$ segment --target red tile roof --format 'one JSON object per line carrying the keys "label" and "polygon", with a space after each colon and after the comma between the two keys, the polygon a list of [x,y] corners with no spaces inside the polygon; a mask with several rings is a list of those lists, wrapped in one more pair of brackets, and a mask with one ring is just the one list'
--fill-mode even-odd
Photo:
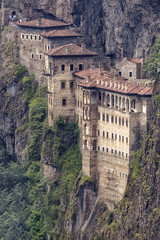
{"label": "red tile roof", "polygon": [[56,21],[42,18],[40,19],[34,20],[23,22],[16,24],[19,26],[25,27],[38,28],[45,28],[58,27],[69,26],[72,24],[62,22],[60,21]]}
{"label": "red tile roof", "polygon": [[102,71],[100,74],[100,70],[96,68],[92,70],[86,70],[74,73],[74,75],[80,78],[79,85],[88,88],[94,88],[105,89],[111,91],[126,94],[132,95],[130,94],[147,95],[152,95],[152,89],[149,87],[138,85],[131,83],[127,81],[123,78],[118,76],[115,80],[115,75],[107,71]]}
{"label": "red tile roof", "polygon": [[51,49],[43,53],[49,56],[55,57],[60,56],[64,56],[62,57],[67,56],[94,56],[98,54],[94,52],[83,48],[78,46],[74,44],[66,44],[68,45],[64,45],[57,48]]}
{"label": "red tile roof", "polygon": [[136,58],[134,59],[130,59],[128,60],[134,63],[141,63],[140,59]]}
{"label": "red tile roof", "polygon": [[73,32],[69,30],[54,30],[52,31],[41,33],[41,37],[42,36],[49,38],[64,37],[81,37],[84,35],[74,32]]}

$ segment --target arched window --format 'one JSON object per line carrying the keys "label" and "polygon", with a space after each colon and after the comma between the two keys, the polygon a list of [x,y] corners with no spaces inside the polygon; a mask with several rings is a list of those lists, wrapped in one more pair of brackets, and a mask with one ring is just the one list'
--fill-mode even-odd
{"label": "arched window", "polygon": [[92,92],[91,95],[91,104],[96,104],[97,103],[96,96],[96,92]]}
{"label": "arched window", "polygon": [[127,98],[126,109],[127,107],[126,111],[129,111],[129,100]]}
{"label": "arched window", "polygon": [[101,105],[101,93],[99,91],[99,95],[98,104]]}
{"label": "arched window", "polygon": [[110,96],[111,95],[107,94],[107,106],[110,107]]}
{"label": "arched window", "polygon": [[118,96],[116,96],[116,109],[118,109]]}
{"label": "arched window", "polygon": [[88,141],[86,139],[84,142],[84,149],[87,150],[88,150]]}
{"label": "arched window", "polygon": [[105,106],[106,105],[105,98],[105,93],[103,93],[103,105]]}
{"label": "arched window", "polygon": [[114,107],[114,95],[112,95],[112,107]]}
{"label": "arched window", "polygon": [[135,109],[136,105],[136,100],[134,98],[131,102],[131,108]]}

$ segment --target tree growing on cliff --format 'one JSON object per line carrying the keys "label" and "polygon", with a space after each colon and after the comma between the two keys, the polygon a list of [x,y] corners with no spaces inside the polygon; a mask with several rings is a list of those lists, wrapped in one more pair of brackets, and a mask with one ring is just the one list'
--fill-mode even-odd
{"label": "tree growing on cliff", "polygon": [[160,70],[160,35],[156,40],[154,44],[151,48],[150,51],[150,53],[144,65],[144,73],[146,73],[151,79],[155,80],[157,77]]}

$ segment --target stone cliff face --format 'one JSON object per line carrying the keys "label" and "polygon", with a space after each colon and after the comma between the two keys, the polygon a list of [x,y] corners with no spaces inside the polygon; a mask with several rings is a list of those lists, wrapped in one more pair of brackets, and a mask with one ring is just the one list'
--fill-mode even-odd
{"label": "stone cliff face", "polygon": [[160,7],[160,2],[157,0],[136,0],[132,1],[128,0],[119,0],[115,1],[109,0],[92,0],[88,1],[76,0],[65,0],[67,1],[59,0],[27,0],[23,1],[17,0],[12,1],[10,0],[5,0],[5,7],[10,7],[18,9],[21,16],[33,18],[42,17],[48,17],[53,18],[57,17],[66,21],[72,22],[84,35],[84,40],[87,46],[92,48],[96,48],[96,50],[112,57],[120,57],[122,53],[126,57],[146,57],[149,51],[150,46],[154,43],[155,39],[160,31],[160,21],[159,17]]}

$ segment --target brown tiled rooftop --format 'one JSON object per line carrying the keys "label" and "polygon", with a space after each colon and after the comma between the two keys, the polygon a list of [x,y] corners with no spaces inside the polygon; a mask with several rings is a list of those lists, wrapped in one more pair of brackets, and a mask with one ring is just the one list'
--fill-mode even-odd
{"label": "brown tiled rooftop", "polygon": [[74,44],[66,44],[68,45],[64,45],[57,48],[51,49],[43,53],[49,56],[56,57],[61,56],[65,57],[66,56],[94,56],[98,54],[94,52],[86,49],[84,47],[80,47]]}
{"label": "brown tiled rooftop", "polygon": [[49,38],[64,37],[82,37],[82,35],[78,33],[70,31],[71,30],[65,29],[67,30],[55,30],[42,33],[41,32],[41,36],[43,36]]}
{"label": "brown tiled rooftop", "polygon": [[72,24],[62,22],[60,21],[56,21],[42,18],[40,19],[34,20],[22,22],[17,24],[19,26],[27,27],[38,28],[45,28],[58,27],[69,26]]}
{"label": "brown tiled rooftop", "polygon": [[120,77],[116,77],[116,80],[114,74],[111,73],[107,71],[104,71],[100,72],[100,70],[96,68],[92,70],[86,70],[74,73],[74,75],[80,78],[79,85],[88,88],[94,88],[105,89],[114,92],[122,93],[132,95],[130,94],[147,95],[152,95],[152,89],[149,87],[133,84],[129,82],[127,82],[124,78]]}
{"label": "brown tiled rooftop", "polygon": [[134,63],[141,63],[140,59],[136,58],[134,59],[130,59],[128,60]]}

